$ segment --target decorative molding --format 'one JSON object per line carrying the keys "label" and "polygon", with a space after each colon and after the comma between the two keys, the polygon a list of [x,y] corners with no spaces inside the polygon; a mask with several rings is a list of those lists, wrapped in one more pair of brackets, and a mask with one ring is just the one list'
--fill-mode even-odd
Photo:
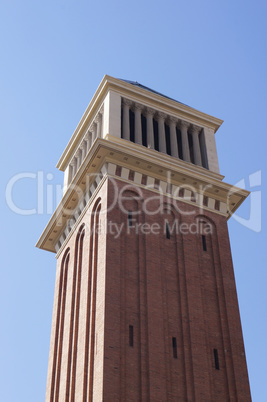
{"label": "decorative molding", "polygon": [[188,122],[183,120],[179,120],[179,124],[178,124],[180,128],[186,127],[184,128],[188,129],[189,128],[191,124]]}
{"label": "decorative molding", "polygon": [[199,134],[200,130],[201,132],[201,127],[195,126],[196,125],[192,125],[190,126],[192,134]]}
{"label": "decorative molding", "polygon": [[[203,205],[203,209],[211,210],[228,218],[232,215],[248,195],[248,191],[232,186],[222,181],[223,176],[200,167],[176,159],[172,157],[116,137],[109,136],[108,139],[97,139],[92,146],[65,192],[61,201],[37,243],[37,247],[53,252],[56,252],[55,245],[66,228],[68,219],[77,219],[83,213],[82,208],[87,208],[88,204],[108,175],[153,191],[159,191],[152,188],[155,182],[171,183],[171,194],[166,193],[166,197],[182,198],[177,195],[177,188],[181,187],[190,190],[190,186],[194,186],[198,193],[196,200],[183,200],[194,205],[200,205],[203,200],[203,188],[207,189],[204,194],[208,199],[207,206]],[[219,201],[219,210],[210,209],[215,206],[215,200]],[[120,176],[116,176],[116,171],[120,172]],[[96,174],[102,175],[96,180]],[[142,178],[146,175],[146,183]],[[127,180],[127,170],[129,170],[129,175]],[[116,170],[118,165],[120,169]]]}
{"label": "decorative molding", "polygon": [[172,116],[168,116],[168,122],[169,120],[170,124],[174,124],[175,126],[178,122],[178,119],[176,117]]}
{"label": "decorative molding", "polygon": [[157,111],[151,108],[147,107],[145,109],[147,115],[153,115],[151,116],[155,115],[156,112]]}
{"label": "decorative molding", "polygon": [[86,129],[96,114],[102,106],[107,93],[111,90],[119,94],[124,98],[137,102],[149,107],[164,111],[168,114],[173,115],[182,120],[187,120],[194,124],[204,127],[211,128],[215,133],[223,121],[214,117],[197,110],[184,104],[161,95],[130,84],[122,80],[116,79],[110,76],[105,75],[86,110],[85,111],[66,148],[59,160],[57,167],[61,170],[65,170],[73,154],[74,150],[78,145],[84,134]]}
{"label": "decorative molding", "polygon": [[135,111],[142,111],[144,109],[144,105],[140,104],[141,103],[134,102],[134,103],[133,107]]}
{"label": "decorative molding", "polygon": [[157,112],[156,114],[156,118],[159,120],[166,120],[167,118],[167,114],[162,112]]}
{"label": "decorative molding", "polygon": [[122,98],[122,104],[128,107],[131,107],[133,103],[131,100],[124,98]]}
{"label": "decorative molding", "polygon": [[90,132],[93,133],[96,131],[96,123],[97,122],[93,121],[90,126],[89,129]]}
{"label": "decorative molding", "polygon": [[93,124],[96,123],[98,124],[102,122],[102,117],[101,113],[98,113],[95,118],[95,120]]}

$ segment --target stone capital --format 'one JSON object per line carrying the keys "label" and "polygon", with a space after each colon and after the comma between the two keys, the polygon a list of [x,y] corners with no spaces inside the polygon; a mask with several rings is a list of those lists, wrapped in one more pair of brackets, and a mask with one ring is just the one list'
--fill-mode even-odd
{"label": "stone capital", "polygon": [[169,116],[168,119],[168,121],[172,124],[176,124],[178,121],[178,119],[173,116]]}
{"label": "stone capital", "polygon": [[158,120],[162,120],[160,119],[166,120],[167,116],[168,115],[162,112],[157,112],[157,116],[156,114]]}
{"label": "stone capital", "polygon": [[130,100],[123,98],[122,99],[122,104],[129,107],[132,106],[133,102]]}
{"label": "stone capital", "polygon": [[100,113],[98,113],[95,119],[96,124],[97,123],[101,122],[102,116]]}
{"label": "stone capital", "polygon": [[87,143],[89,141],[90,131],[88,130],[85,135],[84,138],[84,139]]}
{"label": "stone capital", "polygon": [[179,127],[182,128],[182,127],[189,128],[190,127],[190,123],[183,120],[180,120],[179,123]]}
{"label": "stone capital", "polygon": [[145,107],[143,105],[138,103],[134,103],[134,110],[138,110],[140,111]]}
{"label": "stone capital", "polygon": [[90,132],[94,132],[96,129],[96,124],[94,121],[90,126],[89,130]]}
{"label": "stone capital", "polygon": [[80,149],[85,149],[86,147],[86,143],[85,142],[86,140],[85,137],[80,146]]}
{"label": "stone capital", "polygon": [[198,134],[200,132],[201,128],[197,126],[193,125],[191,125],[191,130],[192,134]]}
{"label": "stone capital", "polygon": [[153,116],[154,115],[156,111],[154,109],[147,107],[146,110],[146,114],[149,115]]}

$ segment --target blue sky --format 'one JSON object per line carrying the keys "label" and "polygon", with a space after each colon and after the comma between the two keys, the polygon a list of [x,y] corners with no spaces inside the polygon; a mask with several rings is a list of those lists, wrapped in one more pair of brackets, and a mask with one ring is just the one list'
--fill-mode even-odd
{"label": "blue sky", "polygon": [[[50,207],[45,200],[50,190],[54,193],[53,209],[56,205],[56,186],[63,183],[63,175],[54,167],[98,85],[105,74],[136,81],[202,111],[223,119],[224,123],[216,135],[221,173],[225,176],[225,181],[234,184],[242,180],[253,194],[238,211],[239,218],[243,218],[243,225],[232,217],[229,228],[253,402],[267,401],[266,378],[266,315],[267,295],[265,212],[266,168],[266,113],[267,99],[266,76],[267,66],[266,45],[267,33],[266,22],[267,4],[263,1],[169,1],[105,1],[98,2],[75,0],[33,1],[0,0],[0,43],[1,47],[0,106],[2,217],[1,244],[2,248],[0,294],[1,332],[0,401],[36,402],[44,400],[49,347],[56,261],[53,254],[38,250],[34,246],[50,217]],[[26,172],[29,177],[16,182],[12,190],[13,211],[4,194],[14,176]],[[37,177],[43,177],[44,187],[43,212],[38,193]],[[13,205],[28,211],[28,215],[15,213]],[[262,197],[262,208],[258,197]]]}

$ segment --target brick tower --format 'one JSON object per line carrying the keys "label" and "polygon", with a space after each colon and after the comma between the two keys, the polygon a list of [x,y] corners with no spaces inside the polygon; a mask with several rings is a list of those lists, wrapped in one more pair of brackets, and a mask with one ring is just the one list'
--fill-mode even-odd
{"label": "brick tower", "polygon": [[247,196],[248,192],[225,183],[219,169],[214,135],[222,121],[160,94],[135,82],[120,80],[105,75],[60,159],[57,167],[64,172],[64,192],[62,200],[37,243],[37,247],[56,253],[57,266],[46,401],[243,401],[251,400],[227,225],[227,220]]}

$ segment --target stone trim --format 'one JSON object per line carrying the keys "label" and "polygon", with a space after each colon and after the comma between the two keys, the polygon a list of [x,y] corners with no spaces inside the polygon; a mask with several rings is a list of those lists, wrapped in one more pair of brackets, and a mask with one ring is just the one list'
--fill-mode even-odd
{"label": "stone trim", "polygon": [[[139,186],[147,188],[151,190],[159,192],[164,195],[173,197],[176,199],[181,199],[186,202],[197,205],[203,209],[212,211],[227,216],[227,204],[219,199],[215,200],[214,198],[207,196],[208,202],[206,207],[203,202],[204,197],[203,193],[199,192],[195,192],[188,189],[186,184],[182,184],[179,186],[176,185],[163,180],[159,180],[159,185],[155,188],[155,182],[157,178],[135,171],[132,180],[129,174],[130,170],[122,166],[121,169],[117,169],[118,165],[108,162],[107,164],[108,166],[107,171],[109,175],[131,182]],[[219,209],[215,209],[215,201],[217,201],[219,205]],[[182,196],[180,195],[181,191],[180,192],[181,188],[184,189]],[[144,176],[146,184],[141,184],[144,179]],[[115,172],[120,172],[120,174],[115,174]]]}
{"label": "stone trim", "polygon": [[[203,203],[203,193],[198,192],[194,192],[187,188],[187,184],[182,184],[178,186],[163,180],[158,180],[157,178],[143,174],[134,170],[134,174],[130,176],[130,169],[124,167],[107,161],[102,167],[99,174],[84,194],[81,201],[74,211],[58,241],[55,246],[56,252],[58,253],[62,247],[67,241],[69,236],[77,222],[80,221],[79,217],[85,213],[84,210],[88,208],[92,198],[98,189],[102,184],[106,176],[110,176],[121,179],[123,180],[159,193],[176,199],[180,199],[189,204],[198,206],[204,209],[227,216],[227,207],[226,203],[208,196],[208,204],[206,207]],[[219,209],[215,209],[215,201],[217,201],[219,205]],[[160,183],[156,186],[155,186],[156,180]],[[179,191],[184,188],[184,191]],[[143,182],[147,184],[142,184]]]}
{"label": "stone trim", "polygon": [[83,195],[82,199],[78,206],[74,209],[73,213],[67,223],[58,241],[56,242],[55,247],[56,252],[58,253],[57,256],[58,257],[60,250],[63,249],[69,238],[72,232],[77,226],[81,220],[96,194],[102,185],[105,179],[104,178],[107,174],[109,167],[112,172],[114,172],[114,166],[116,170],[116,165],[109,163],[110,167],[108,164],[104,164],[101,169],[95,180],[91,184],[90,186]]}

